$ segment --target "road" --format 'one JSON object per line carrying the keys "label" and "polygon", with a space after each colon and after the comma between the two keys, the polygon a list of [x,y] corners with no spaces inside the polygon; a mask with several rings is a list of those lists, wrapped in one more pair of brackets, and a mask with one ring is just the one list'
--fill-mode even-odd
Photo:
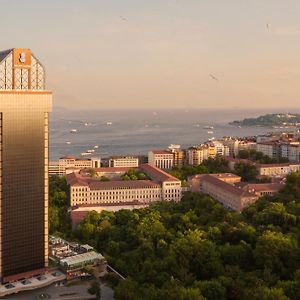
{"label": "road", "polygon": [[[55,287],[54,285],[43,288],[38,290],[29,291],[5,297],[1,299],[10,300],[35,300],[38,295],[42,293],[46,293],[50,295],[52,300],[78,300],[93,299],[93,296],[88,293],[87,290],[90,286],[91,282],[82,282],[81,284],[67,287],[65,286],[59,287]],[[101,300],[114,300],[113,291],[112,289],[104,285],[101,285],[101,293],[102,295]]]}

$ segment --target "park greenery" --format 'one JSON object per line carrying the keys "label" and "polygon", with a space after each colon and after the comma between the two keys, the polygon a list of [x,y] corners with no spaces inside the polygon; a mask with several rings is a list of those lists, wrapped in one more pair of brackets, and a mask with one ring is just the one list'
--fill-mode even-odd
{"label": "park greenery", "polygon": [[278,158],[272,158],[259,151],[257,151],[253,149],[241,149],[238,154],[238,158],[243,159],[247,159],[252,161],[256,163],[264,164],[279,163],[284,163],[289,161],[287,160],[289,159],[280,157]]}
{"label": "park greenery", "polygon": [[278,113],[274,113],[272,114],[268,114],[254,118],[247,118],[243,120],[238,120],[228,123],[235,126],[261,126],[265,127],[282,126],[291,126],[298,125],[299,122],[300,124],[300,114],[292,114],[286,113],[288,114]]}
{"label": "park greenery", "polygon": [[166,299],[196,300],[201,299],[213,300],[217,299],[246,300],[295,300],[300,298],[300,172],[288,175],[286,187],[274,196],[261,199],[240,213],[227,210],[207,195],[189,193],[178,203],[171,202],[154,204],[148,208],[130,211],[125,209],[117,212],[90,212],[73,233],[73,239],[90,244],[105,256],[110,264],[126,277],[126,280],[114,280],[115,296],[116,300],[128,300],[143,299],[147,300]]}
{"label": "park greenery", "polygon": [[69,190],[66,179],[65,177],[51,176],[49,179],[49,233],[57,235],[65,238],[71,235],[71,222],[70,215],[68,211],[70,207]]}

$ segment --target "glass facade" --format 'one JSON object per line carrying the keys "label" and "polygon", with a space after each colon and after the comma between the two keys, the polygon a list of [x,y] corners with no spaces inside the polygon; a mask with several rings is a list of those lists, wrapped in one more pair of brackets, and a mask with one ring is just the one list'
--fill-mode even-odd
{"label": "glass facade", "polygon": [[[48,255],[48,113],[51,109],[52,101],[52,96],[51,92],[44,91],[44,70],[37,70],[43,66],[31,55],[28,65],[15,67],[11,72],[3,66],[6,59],[13,60],[13,65],[20,55],[20,64],[23,60],[24,49],[16,49],[16,53],[9,53],[1,62],[1,51],[0,55],[0,275],[3,282],[10,281],[6,278],[22,278],[22,274],[47,267]],[[7,79],[3,78],[3,74],[15,74]],[[13,89],[7,88],[7,82],[12,82]]]}

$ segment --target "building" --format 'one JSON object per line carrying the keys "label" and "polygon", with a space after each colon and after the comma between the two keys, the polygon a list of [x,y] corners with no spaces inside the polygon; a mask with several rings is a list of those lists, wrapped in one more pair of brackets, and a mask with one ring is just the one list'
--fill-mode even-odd
{"label": "building", "polygon": [[122,167],[138,167],[139,163],[139,158],[135,156],[113,156],[109,158],[109,167],[115,167],[113,168]]}
{"label": "building", "polygon": [[83,269],[88,266],[96,268],[100,276],[104,276],[107,272],[107,262],[101,254],[94,251],[93,247],[87,244],[82,245],[75,243],[69,242],[62,239],[50,236],[49,241],[49,255],[50,259],[58,265],[61,270],[67,274],[67,279],[72,279],[84,276],[87,272]]}
{"label": "building", "polygon": [[237,163],[241,163],[249,165],[255,165],[255,163],[253,161],[246,159],[232,158],[234,157],[223,156],[225,157],[222,157],[224,160],[228,162],[228,166],[231,171],[234,171],[235,170],[235,166]]}
{"label": "building", "polygon": [[286,143],[282,143],[281,146],[281,157],[283,158],[287,158],[289,161],[294,162],[299,162],[300,160],[300,143],[298,142],[290,142]]}
{"label": "building", "polygon": [[173,154],[174,158],[174,166],[180,166],[184,165],[185,161],[185,151],[179,148],[181,147],[180,145],[170,144],[168,148]]}
{"label": "building", "polygon": [[300,171],[300,163],[276,163],[274,164],[256,164],[256,167],[258,171],[260,176],[280,176],[284,177],[290,173],[298,171]]}
{"label": "building", "polygon": [[201,192],[210,196],[221,203],[225,207],[234,210],[238,211],[242,211],[246,207],[258,200],[262,196],[269,195],[273,194],[283,188],[283,184],[274,183],[258,184],[253,184],[242,182],[240,177],[230,173],[225,173],[221,174],[200,174],[192,176],[189,179],[190,190],[193,192]]}
{"label": "building", "polygon": [[262,142],[258,143],[257,142],[256,149],[258,152],[262,152],[263,154],[268,156],[273,159],[277,159],[280,158],[281,154],[281,147],[280,143],[275,141],[270,141],[272,142]]}
{"label": "building", "polygon": [[227,145],[223,145],[225,144],[221,141],[213,140],[215,141],[210,141],[208,144],[210,147],[215,149],[215,156],[229,156],[230,153],[229,148]]}
{"label": "building", "polygon": [[149,164],[161,169],[172,169],[172,168],[174,164],[174,156],[172,152],[167,150],[153,150],[148,152],[148,162]]}
{"label": "building", "polygon": [[189,165],[196,166],[200,165],[202,162],[210,157],[210,154],[208,145],[200,145],[198,146],[190,147],[187,151],[187,161]]}
{"label": "building", "polygon": [[13,281],[44,273],[48,266],[48,115],[52,107],[52,92],[45,90],[45,68],[29,49],[14,49],[0,52],[0,133],[1,137],[0,142],[1,161],[0,176],[1,181],[0,198],[0,274],[2,283]]}
{"label": "building", "polygon": [[[79,173],[67,174],[67,181],[70,187],[70,197],[72,209],[71,217],[72,215],[73,224],[81,221],[88,211],[95,210],[99,212],[102,210],[109,210],[113,211],[121,209],[131,209],[145,207],[154,202],[163,201],[180,201],[182,194],[181,181],[160,169],[149,164],[139,165],[139,170],[145,173],[150,178],[147,180],[135,180],[127,181],[121,179],[121,176],[127,172],[125,167],[121,173],[120,168],[102,168],[99,170],[106,169],[108,173],[99,173],[106,178],[109,173],[111,181],[103,181],[99,180],[99,175],[96,177],[91,177],[83,172]],[[112,176],[114,170],[118,173]]]}
{"label": "building", "polygon": [[73,156],[63,156],[65,157],[61,157],[58,161],[50,162],[49,163],[49,175],[55,175],[64,176],[67,174],[74,172],[78,172],[83,169],[99,168],[101,166],[101,162],[100,158],[92,158],[88,159],[82,158],[77,158]]}

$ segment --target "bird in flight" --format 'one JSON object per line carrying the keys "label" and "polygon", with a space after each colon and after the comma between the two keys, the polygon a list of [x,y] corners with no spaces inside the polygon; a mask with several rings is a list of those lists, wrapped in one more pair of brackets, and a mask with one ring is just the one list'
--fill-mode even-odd
{"label": "bird in flight", "polygon": [[218,81],[219,81],[218,78],[211,74],[210,75],[210,76],[213,80]]}
{"label": "bird in flight", "polygon": [[123,21],[128,21],[128,19],[124,18],[126,17],[120,16],[120,19]]}

